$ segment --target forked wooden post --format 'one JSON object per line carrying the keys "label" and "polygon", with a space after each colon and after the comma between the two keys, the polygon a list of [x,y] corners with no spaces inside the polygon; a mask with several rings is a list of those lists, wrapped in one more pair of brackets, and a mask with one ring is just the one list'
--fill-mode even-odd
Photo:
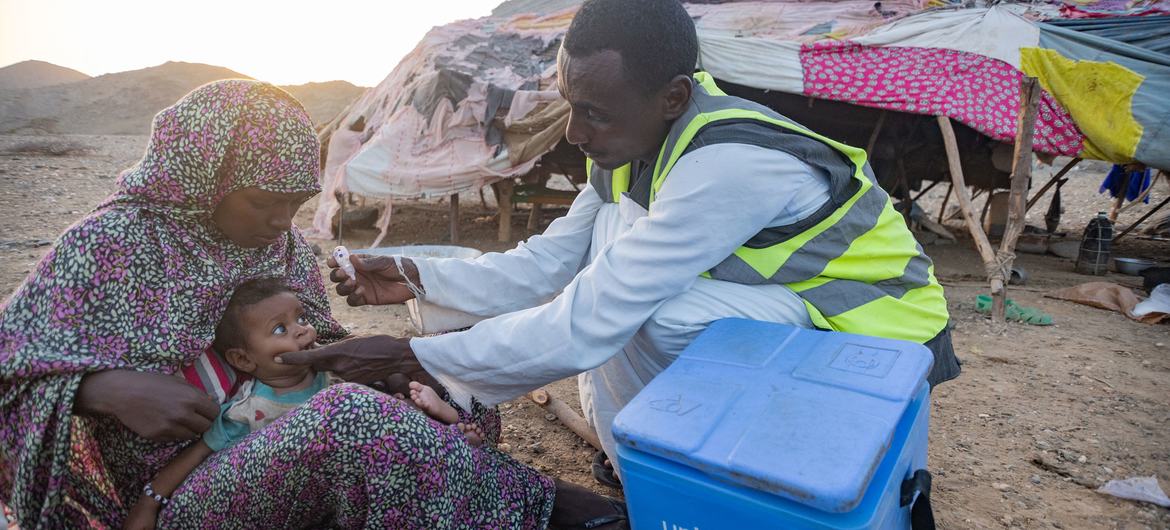
{"label": "forked wooden post", "polygon": [[[1021,101],[1013,162],[1009,200],[1009,217],[995,262],[997,269],[992,273],[1002,276],[1005,286],[1010,276],[1010,272],[1015,256],[1014,252],[1016,243],[1025,225],[1027,192],[1031,176],[1033,153],[1032,149],[1035,123],[1037,116],[1037,107],[1041,94],[1041,88],[1035,77],[1024,77],[1021,81]],[[1006,286],[1000,296],[993,296],[993,321],[1003,322],[1005,318]]]}
{"label": "forked wooden post", "polygon": [[971,233],[984,264],[993,298],[993,322],[1004,322],[1006,310],[1006,288],[1014,255],[1015,244],[1023,229],[1026,211],[1027,189],[1031,173],[1033,131],[1036,118],[1036,106],[1040,96],[1040,87],[1035,78],[1025,77],[1021,83],[1021,108],[1019,116],[1009,199],[1009,218],[999,251],[995,251],[976,217],[973,205],[966,189],[955,136],[949,118],[941,115],[937,118],[943,138],[956,197],[968,228]]}

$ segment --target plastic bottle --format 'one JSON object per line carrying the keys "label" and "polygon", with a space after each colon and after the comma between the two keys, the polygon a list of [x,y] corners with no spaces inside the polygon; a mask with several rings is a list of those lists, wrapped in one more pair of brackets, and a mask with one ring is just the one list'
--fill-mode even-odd
{"label": "plastic bottle", "polygon": [[1075,270],[1080,273],[1094,275],[1105,275],[1109,267],[1110,255],[1113,232],[1113,226],[1104,212],[1100,212],[1086,226],[1075,264]]}

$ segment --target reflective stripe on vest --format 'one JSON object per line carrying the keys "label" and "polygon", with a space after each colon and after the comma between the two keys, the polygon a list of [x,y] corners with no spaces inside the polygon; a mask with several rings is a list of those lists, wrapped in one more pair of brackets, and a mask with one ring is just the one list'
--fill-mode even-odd
{"label": "reflective stripe on vest", "polygon": [[[772,148],[790,152],[788,146],[801,142],[807,151],[809,138],[820,142],[816,146],[819,163],[830,168],[830,204],[797,226],[772,228],[759,234],[703,276],[746,284],[779,283],[788,286],[803,299],[814,324],[821,328],[925,343],[942,331],[949,319],[942,289],[933,276],[933,266],[868,168],[865,151],[826,138],[790,121],[765,106],[724,94],[707,73],[697,73],[692,103],[671,128],[656,160],[650,191],[651,205],[674,165],[702,132],[764,126],[776,131],[769,135]],[[606,202],[617,202],[629,186],[629,165],[608,173],[586,161],[591,183]]]}
{"label": "reflective stripe on vest", "polygon": [[588,183],[592,185],[599,194],[603,201],[615,203],[619,202],[621,194],[629,189],[630,173],[630,163],[611,171],[605,170],[594,165],[591,159],[586,158],[586,171]]}

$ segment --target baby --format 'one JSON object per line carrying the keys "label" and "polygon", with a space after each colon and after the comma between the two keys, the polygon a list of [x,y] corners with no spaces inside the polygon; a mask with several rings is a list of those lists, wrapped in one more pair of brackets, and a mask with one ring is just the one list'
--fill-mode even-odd
{"label": "baby", "polygon": [[[287,352],[311,349],[316,346],[317,332],[306,319],[304,307],[291,289],[277,277],[248,281],[236,289],[217,329],[212,348],[238,371],[252,376],[229,401],[222,406],[220,415],[202,438],[185,449],[158,473],[154,480],[146,485],[141,496],[129,513],[124,528],[141,529],[154,528],[159,510],[188,475],[213,452],[228,448],[308,400],[316,393],[339,380],[331,374],[314,372],[310,367],[275,363],[274,357]],[[410,382],[410,402],[431,417],[446,424],[457,424],[459,413],[430,387],[416,382]],[[471,445],[481,445],[483,434],[479,425],[458,423]]]}

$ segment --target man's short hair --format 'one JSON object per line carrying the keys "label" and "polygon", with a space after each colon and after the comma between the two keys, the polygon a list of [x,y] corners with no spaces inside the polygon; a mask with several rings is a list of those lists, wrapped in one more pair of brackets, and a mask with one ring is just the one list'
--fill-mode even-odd
{"label": "man's short hair", "polygon": [[563,48],[572,57],[584,57],[603,50],[615,50],[622,57],[624,77],[648,95],[662,88],[675,76],[692,74],[697,61],[698,43],[694,22],[678,0],[586,0],[579,9],[563,39]]}
{"label": "man's short hair", "polygon": [[246,331],[243,327],[242,316],[243,310],[268,298],[283,293],[296,293],[282,278],[270,277],[250,280],[242,284],[236,288],[217,327],[214,341],[212,345],[213,350],[224,356],[229,349],[240,347],[246,347]]}

